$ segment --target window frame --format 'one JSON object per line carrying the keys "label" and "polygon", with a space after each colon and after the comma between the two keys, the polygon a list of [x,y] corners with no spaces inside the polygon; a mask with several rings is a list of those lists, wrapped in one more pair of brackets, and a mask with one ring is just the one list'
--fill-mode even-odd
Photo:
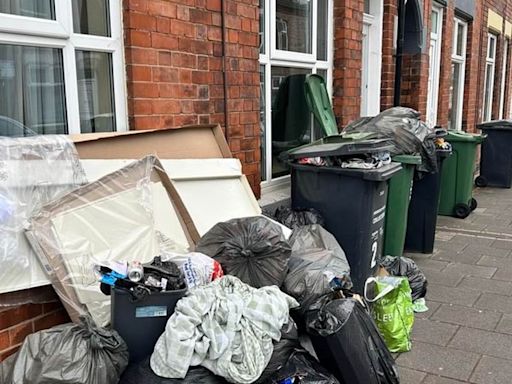
{"label": "window frame", "polygon": [[[498,39],[498,35],[489,32],[488,35],[485,68],[484,86],[483,95],[482,118],[482,122],[490,121],[492,118],[492,112],[494,92],[495,72],[497,43]],[[489,100],[486,99],[486,91],[488,76],[491,76],[490,88],[489,93]],[[493,57],[490,56],[490,51],[489,49],[491,40],[494,40],[494,48]],[[489,66],[491,66],[492,70],[490,74],[488,71]],[[488,108],[486,111],[486,106]]]}
{"label": "window frame", "polygon": [[57,48],[62,50],[64,73],[64,80],[68,134],[81,134],[78,91],[78,83],[75,51],[80,50],[111,53],[112,57],[113,95],[115,119],[115,129],[119,132],[128,130],[127,97],[123,43],[122,35],[123,31],[121,2],[113,0],[109,1],[110,23],[110,37],[80,34],[74,33],[73,28],[73,13],[71,0],[54,0],[55,6],[55,20],[0,13],[0,44],[23,45],[27,46]]}
{"label": "window frame", "polygon": [[504,38],[503,48],[502,55],[502,70],[500,88],[500,95],[499,114],[498,119],[503,119],[505,113],[506,84],[507,76],[509,69],[509,42],[510,42],[508,38]]}
{"label": "window frame", "polygon": [[[429,126],[434,126],[437,124],[440,81],[441,74],[440,70],[442,51],[443,33],[444,9],[441,5],[434,3],[431,10],[431,14],[436,13],[437,15],[437,31],[433,31],[431,19],[431,30],[429,36],[429,85],[427,91],[427,106],[426,121]],[[432,44],[434,41],[434,57],[432,57]]]}
{"label": "window frame", "polygon": [[[269,190],[276,186],[289,183],[290,175],[276,177],[272,177],[272,131],[271,122],[272,118],[271,109],[272,88],[271,87],[271,72],[272,67],[282,67],[301,68],[311,70],[311,73],[316,74],[319,70],[323,70],[327,71],[327,90],[332,96],[333,50],[334,45],[333,36],[334,26],[333,19],[334,0],[312,0],[312,54],[305,54],[275,49],[275,34],[276,0],[262,0],[264,8],[264,32],[263,40],[264,52],[259,54],[259,65],[263,67],[265,72],[264,74],[265,84],[264,90],[265,110],[265,133],[264,137],[265,157],[262,156],[261,161],[265,168],[266,179],[261,181],[261,185],[265,190]],[[316,60],[317,52],[317,22],[318,1],[328,1],[327,20],[327,60]],[[312,124],[312,134],[314,129]]]}
{"label": "window frame", "polygon": [[[454,19],[454,28],[452,50],[452,54],[451,58],[453,63],[461,65],[462,71],[460,71],[458,80],[460,85],[457,97],[457,115],[455,118],[456,123],[455,127],[450,127],[451,129],[462,130],[463,107],[464,103],[465,79],[466,65],[467,43],[468,23],[460,18],[456,17]],[[460,25],[464,26],[463,34],[461,55],[457,55],[459,26]],[[454,97],[452,92],[452,111],[453,109],[453,103]],[[453,77],[452,79],[452,85],[453,83]]]}

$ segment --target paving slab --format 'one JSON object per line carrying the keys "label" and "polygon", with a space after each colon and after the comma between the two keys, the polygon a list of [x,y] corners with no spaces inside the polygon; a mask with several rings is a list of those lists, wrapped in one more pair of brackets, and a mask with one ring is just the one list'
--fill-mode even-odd
{"label": "paving slab", "polygon": [[496,272],[498,268],[497,267],[481,266],[472,264],[460,263],[449,263],[443,271],[443,272],[455,274],[462,274],[468,276],[480,277],[485,278],[491,278]]}
{"label": "paving slab", "polygon": [[[436,284],[433,284],[429,279],[429,283],[427,291],[427,299],[432,301],[449,304],[453,304],[471,307],[476,303],[480,295],[480,293],[470,290],[464,288],[460,288],[448,287]],[[428,272],[427,274],[427,280],[429,277]]]}
{"label": "paving slab", "polygon": [[512,365],[509,360],[502,359],[494,357],[483,356],[471,377],[471,383],[482,384],[508,384],[512,382]]}
{"label": "paving slab", "polygon": [[408,368],[436,375],[441,375],[450,378],[462,380],[468,380],[480,357],[479,355],[471,352],[467,352],[425,343],[415,342],[413,348],[410,352],[402,354],[398,357],[397,361],[398,365]]}
{"label": "paving slab", "polygon": [[512,315],[510,314],[504,314],[502,318],[496,328],[496,331],[502,333],[512,334]]}
{"label": "paving slab", "polygon": [[416,318],[415,321],[412,333],[413,347],[415,341],[425,342],[442,346],[446,346],[458,330],[459,326],[427,319]]}
{"label": "paving slab", "polygon": [[449,323],[458,325],[487,330],[494,330],[501,318],[503,314],[490,311],[486,311],[462,306],[447,304],[443,304],[430,318],[430,319]]}
{"label": "paving slab", "polygon": [[444,377],[431,375],[427,375],[427,377],[420,383],[423,384],[457,384],[466,383],[466,381],[463,381],[451,379]]}
{"label": "paving slab", "polygon": [[415,315],[415,319],[424,319],[428,318],[440,307],[441,303],[430,300],[429,295],[427,292],[426,304],[429,309],[427,312],[420,313],[416,313]]}
{"label": "paving slab", "polygon": [[512,295],[512,282],[502,281],[497,280],[474,277],[464,277],[458,286],[458,287],[465,288],[480,292],[494,293],[498,294],[507,295]]}
{"label": "paving slab", "polygon": [[474,305],[475,308],[489,310],[497,312],[506,313],[512,314],[512,297],[510,296],[497,295],[497,294],[482,293]]}
{"label": "paving slab", "polygon": [[400,384],[416,384],[421,383],[424,378],[425,378],[427,374],[426,373],[399,366],[399,370]]}
{"label": "paving slab", "polygon": [[448,272],[429,269],[426,268],[422,270],[425,274],[430,285],[439,285],[449,287],[455,287],[460,284],[465,276],[462,272]]}
{"label": "paving slab", "polygon": [[[449,346],[459,350],[468,351],[480,354],[512,360],[512,335],[507,335],[500,333],[486,331],[477,329],[473,329],[465,327],[461,327],[450,342]],[[510,363],[512,366],[512,361]]]}

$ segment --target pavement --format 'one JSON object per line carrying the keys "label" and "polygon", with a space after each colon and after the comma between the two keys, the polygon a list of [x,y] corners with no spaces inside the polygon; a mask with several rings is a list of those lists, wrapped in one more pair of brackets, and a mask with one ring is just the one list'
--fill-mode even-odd
{"label": "pavement", "polygon": [[401,384],[458,384],[462,383],[485,384],[512,384],[512,189],[503,189],[486,188],[474,190],[479,207],[465,220],[439,216],[434,254],[405,254],[415,260],[428,278],[427,306],[431,309],[426,313],[417,315],[412,335],[413,345],[412,351],[398,355],[397,360],[401,375]]}

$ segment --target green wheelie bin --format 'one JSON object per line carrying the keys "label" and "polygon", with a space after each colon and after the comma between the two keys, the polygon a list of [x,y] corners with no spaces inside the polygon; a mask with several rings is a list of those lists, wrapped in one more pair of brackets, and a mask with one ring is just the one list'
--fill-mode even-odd
{"label": "green wheelie bin", "polygon": [[402,256],[404,248],[407,226],[408,211],[413,183],[413,178],[416,166],[422,163],[421,155],[396,155],[392,160],[402,165],[402,170],[397,173],[390,179],[388,192],[386,214],[384,240],[384,255],[398,256]]}
{"label": "green wheelie bin", "polygon": [[452,144],[452,156],[446,159],[443,168],[441,183],[440,203],[438,214],[446,216],[453,216],[459,218],[466,218],[477,206],[477,202],[472,196],[474,174],[477,146],[484,140],[485,136],[455,131],[448,131],[448,135],[444,139]]}

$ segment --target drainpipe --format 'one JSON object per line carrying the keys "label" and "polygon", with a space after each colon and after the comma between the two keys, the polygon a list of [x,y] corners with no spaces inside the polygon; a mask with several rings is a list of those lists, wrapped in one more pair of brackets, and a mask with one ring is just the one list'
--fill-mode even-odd
{"label": "drainpipe", "polygon": [[226,49],[227,39],[227,31],[225,23],[226,7],[226,0],[221,0],[221,18],[222,40],[222,70],[223,74],[224,100],[224,111],[225,131],[225,135],[226,141],[228,138],[229,117],[228,110],[228,90],[227,67]]}
{"label": "drainpipe", "polygon": [[394,106],[400,106],[401,90],[402,63],[403,59],[403,50],[405,35],[405,0],[399,0],[398,9],[398,20],[396,58],[395,78],[394,93]]}

